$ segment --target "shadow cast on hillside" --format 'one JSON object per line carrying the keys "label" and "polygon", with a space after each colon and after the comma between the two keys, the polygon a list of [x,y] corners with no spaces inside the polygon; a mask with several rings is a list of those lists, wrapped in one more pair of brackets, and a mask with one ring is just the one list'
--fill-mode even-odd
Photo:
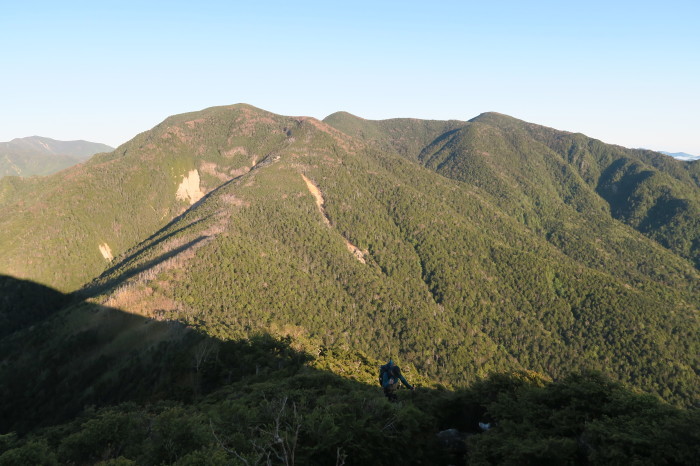
{"label": "shadow cast on hillside", "polygon": [[[104,271],[101,275],[104,276],[108,276],[112,274],[122,267],[130,262],[147,250],[155,247],[173,237],[192,228],[193,227],[204,222],[209,219],[211,215],[199,219],[185,226],[171,232],[159,238],[158,236],[171,227],[181,217],[179,217],[171,222],[165,227],[144,241],[139,249],[125,257]],[[152,241],[157,237],[157,241]]]}
{"label": "shadow cast on hillside", "polygon": [[[296,388],[323,392],[329,387],[342,387],[351,392],[366,392],[368,397],[384,400],[380,388],[353,381],[330,372],[312,368],[308,364],[314,357],[292,347],[292,339],[279,338],[263,332],[238,340],[220,340],[177,321],[160,321],[93,303],[32,282],[1,275],[3,290],[18,290],[3,296],[3,303],[11,302],[12,306],[4,305],[1,314],[11,329],[0,340],[0,379],[7,382],[0,385],[0,433],[15,431],[21,433],[70,420],[91,406],[107,406],[125,402],[151,402],[169,400],[191,403],[226,386],[246,380],[278,383],[290,377],[296,377]],[[34,302],[26,296],[42,296],[43,312],[28,319],[22,313]]]}
{"label": "shadow cast on hillside", "polygon": [[4,336],[31,325],[47,317],[52,313],[64,306],[71,300],[70,295],[66,295],[54,289],[31,281],[19,279],[10,276],[0,275],[0,339]]}
{"label": "shadow cast on hillside", "polygon": [[[484,464],[589,464],[591,458],[602,458],[614,465],[633,458],[649,464],[690,464],[696,457],[700,412],[677,410],[649,396],[632,393],[598,373],[576,374],[554,384],[533,373],[498,374],[458,391],[427,389],[399,393],[399,403],[387,402],[378,386],[352,378],[352,367],[368,369],[373,363],[352,350],[319,347],[313,356],[300,348],[291,337],[277,337],[263,332],[238,340],[217,339],[181,323],[159,321],[77,299],[34,283],[1,275],[3,298],[2,316],[15,330],[0,338],[0,452],[0,460],[7,460],[2,448],[14,449],[12,455],[37,451],[36,436],[43,436],[44,453],[54,458],[52,463],[93,464],[123,457],[138,464],[171,464],[188,456],[189,464],[257,464],[272,457],[284,464],[316,464],[463,464],[472,457]],[[33,305],[32,294],[41,296],[42,312],[28,317],[15,314]],[[481,420],[494,423],[486,435],[478,435]],[[7,464],[42,464],[38,459],[25,460]],[[338,368],[350,377],[336,374]]]}
{"label": "shadow cast on hillside", "polygon": [[[435,464],[448,464],[455,455],[441,452],[436,436],[438,425],[422,414],[418,425],[412,420],[416,408],[402,416],[402,408],[414,405],[427,412],[434,411],[434,390],[422,389],[418,394],[403,390],[398,405],[387,402],[380,388],[309,365],[316,358],[327,358],[332,364],[347,363],[346,357],[321,347],[315,356],[296,348],[291,337],[276,337],[263,332],[240,340],[220,340],[177,322],[162,322],[81,300],[35,284],[36,290],[54,298],[52,311],[0,339],[0,411],[0,435],[15,432],[21,440],[8,440],[21,450],[23,439],[52,431],[53,453],[62,461],[89,464],[133,454],[117,445],[133,444],[154,445],[160,441],[158,428],[165,422],[173,428],[196,430],[198,436],[172,440],[185,453],[195,439],[206,446],[216,442],[220,451],[228,452],[227,465],[242,451],[249,455],[283,453],[283,448],[269,438],[274,434],[301,447],[305,464],[331,464],[345,454],[351,458],[346,464],[393,464],[394,452],[380,448],[386,439],[395,438],[436,458],[448,458]],[[139,447],[134,455],[146,464],[163,464],[175,461],[171,453]],[[5,289],[13,286],[26,292],[33,283],[2,276]],[[121,439],[147,427],[151,426],[131,441]],[[13,310],[22,310],[22,295],[17,295]],[[81,436],[80,445],[71,440],[71,432]]]}
{"label": "shadow cast on hillside", "polygon": [[[128,279],[157,266],[173,258],[195,246],[199,243],[209,238],[209,236],[202,235],[186,243],[140,265],[133,268],[128,268],[123,272],[104,281],[98,280],[87,285],[74,294],[83,299],[96,296],[105,291],[114,288]],[[116,272],[131,260],[138,256],[138,253],[111,268],[112,273]],[[173,233],[167,236],[169,237],[176,234],[192,226],[192,224]],[[103,274],[102,276],[109,276],[109,271]],[[158,241],[160,242],[165,241],[166,237]]]}
{"label": "shadow cast on hillside", "polygon": [[[40,426],[55,424],[75,416],[89,405],[104,405],[130,400],[156,399],[162,395],[183,397],[172,384],[176,377],[165,374],[169,369],[188,365],[177,359],[184,357],[189,349],[204,338],[179,322],[162,322],[85,301],[74,295],[68,295],[38,284],[2,275],[0,279],[4,290],[15,290],[12,294],[3,296],[2,316],[12,330],[0,338],[0,394],[0,433],[11,431],[26,432]],[[41,313],[34,312],[32,296],[41,296]]]}
{"label": "shadow cast on hillside", "polygon": [[203,235],[163,255],[127,272],[104,281],[99,280],[103,277],[108,277],[114,274],[136,259],[146,251],[154,248],[198,225],[202,224],[212,218],[213,214],[207,215],[171,232],[165,234],[168,230],[181,221],[195,208],[229,185],[240,179],[243,175],[231,179],[214,188],[184,212],[171,220],[163,227],[139,244],[136,250],[116,262],[100,274],[98,278],[74,293],[84,299],[95,296],[127,279],[161,263],[183,252],[208,237]]}

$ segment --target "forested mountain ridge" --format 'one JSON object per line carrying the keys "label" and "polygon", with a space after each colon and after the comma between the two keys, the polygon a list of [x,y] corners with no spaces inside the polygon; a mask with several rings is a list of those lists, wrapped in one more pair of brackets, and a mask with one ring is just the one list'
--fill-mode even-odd
{"label": "forested mountain ridge", "polygon": [[[613,217],[609,203],[596,192],[598,172],[577,168],[544,142],[559,136],[530,136],[546,130],[504,116],[487,114],[471,122],[426,122],[401,118],[378,124],[361,119],[354,133],[338,123],[356,117],[335,113],[336,128],[312,118],[279,116],[244,104],[173,116],[114,151],[43,180],[0,180],[0,207],[10,214],[0,219],[0,273],[0,287],[11,302],[0,314],[9,331],[0,338],[0,379],[12,381],[0,387],[4,427],[30,432],[39,425],[71,421],[44,437],[44,451],[66,458],[95,457],[92,426],[105,426],[105,432],[139,431],[141,423],[198,424],[196,438],[226,461],[235,456],[215,432],[223,428],[231,443],[254,452],[241,438],[258,438],[261,430],[229,430],[227,419],[201,418],[215,406],[247,426],[262,422],[263,407],[288,399],[307,404],[306,456],[327,464],[330,446],[342,444],[358,464],[364,453],[331,427],[312,435],[313,425],[340,425],[356,439],[368,432],[400,438],[405,444],[428,445],[424,426],[435,426],[455,400],[441,392],[423,392],[405,415],[390,412],[363,383],[374,383],[376,366],[389,355],[399,360],[411,379],[431,388],[471,386],[494,373],[525,373],[505,382],[497,377],[477,397],[455,403],[467,412],[496,413],[504,422],[520,402],[540,404],[561,387],[556,403],[585,403],[585,419],[618,419],[634,408],[635,424],[643,412],[664,412],[673,433],[692,420],[649,401],[620,394],[605,378],[568,376],[591,370],[680,406],[694,406],[698,399],[700,274],[687,260]],[[595,458],[599,447],[583,448],[578,416],[576,430],[544,426],[546,439],[542,451]],[[167,399],[188,405],[158,405],[155,413],[128,405],[70,421],[84,406]],[[371,426],[394,414],[407,433],[405,437]],[[673,166],[662,173],[693,192],[683,173],[693,180],[693,171]],[[173,462],[180,456],[162,449],[128,453],[161,459],[142,461]],[[483,440],[482,450],[507,457],[515,449]],[[584,439],[590,445],[605,445],[607,439],[594,429]],[[14,452],[38,445],[0,437]],[[50,287],[36,285],[33,302],[30,282],[16,278],[31,278]],[[541,393],[551,378],[566,381]]]}
{"label": "forested mountain ridge", "polygon": [[582,236],[562,226],[562,204],[569,207],[564,215],[584,216],[596,236],[606,233],[593,226],[601,222],[601,213],[624,222],[695,264],[697,269],[700,263],[700,164],[678,161],[652,151],[628,149],[603,143],[580,134],[560,131],[526,122],[494,112],[485,113],[467,122],[400,119],[379,121],[365,120],[340,111],[323,120],[341,130],[364,139],[382,149],[391,149],[446,176],[478,186],[495,196],[501,206],[541,235],[551,238],[562,247],[570,235]]}
{"label": "forested mountain ridge", "polygon": [[141,134],[110,153],[102,154],[81,165],[41,179],[18,179],[13,177],[0,179],[0,206],[6,214],[0,220],[0,273],[33,280],[66,291],[74,290],[104,270],[113,257],[143,240],[165,225],[208,192],[230,179],[248,171],[256,164],[268,161],[287,143],[288,135],[303,120],[274,115],[247,105],[237,105],[170,117],[150,131]]}
{"label": "forested mountain ridge", "polygon": [[439,137],[454,130],[465,126],[467,122],[456,120],[443,121],[437,120],[424,120],[409,118],[399,118],[383,120],[367,120],[343,111],[332,114],[323,119],[323,122],[353,137],[369,142],[383,150],[392,150],[412,160],[417,160],[419,153],[430,143]]}
{"label": "forested mountain ridge", "polygon": [[108,152],[115,149],[104,144],[90,142],[81,140],[75,141],[62,141],[36,136],[23,138],[16,138],[11,141],[0,143],[0,178],[4,176],[18,176],[47,175],[76,164],[99,152]]}
{"label": "forested mountain ridge", "polygon": [[[525,124],[501,115],[480,117],[506,121],[506,130],[478,121],[469,123],[396,120],[382,126],[396,136],[403,155],[346,134],[312,118],[278,116],[243,104],[174,116],[112,152],[47,179],[9,185],[2,201],[12,214],[3,220],[6,232],[25,231],[35,218],[26,213],[42,208],[44,228],[29,237],[3,235],[3,272],[16,276],[17,267],[40,270],[48,284],[68,290],[106,269],[83,293],[109,305],[146,315],[185,321],[221,338],[236,338],[275,326],[294,325],[332,345],[349,345],[376,357],[396,351],[425,373],[454,385],[496,370],[525,367],[558,377],[574,367],[605,367],[621,379],[672,399],[689,401],[695,395],[696,339],[699,273],[685,261],[610,217],[607,205],[574,170],[552,152],[526,152],[533,142],[507,127]],[[108,264],[104,256],[105,244],[116,257]],[[447,128],[446,132],[418,151],[419,146]],[[413,153],[430,171],[411,161]],[[564,179],[552,176],[563,171]]]}
{"label": "forested mountain ridge", "polygon": [[[590,253],[578,243],[541,238],[501,205],[502,200],[483,189],[441,176],[390,152],[371,149],[315,120],[302,120],[283,138],[287,139],[267,162],[216,189],[181,217],[137,247],[116,258],[113,266],[84,292],[101,295],[100,302],[146,314],[185,321],[221,338],[239,338],[256,329],[292,325],[332,345],[347,345],[375,356],[396,351],[424,372],[447,383],[462,383],[493,370],[529,368],[556,376],[576,367],[614,367],[615,376],[671,397],[693,398],[695,339],[691,333],[696,323],[698,273],[686,262],[611,218],[601,228],[606,234],[600,239],[580,238],[598,246]],[[641,372],[660,360],[666,361],[653,378]],[[316,185],[322,196],[322,209],[303,178]],[[572,226],[583,232],[588,226],[572,216]],[[624,355],[634,347],[633,364]],[[683,388],[663,386],[683,380]],[[258,127],[265,134],[276,134],[270,128]],[[276,119],[264,123],[276,129]],[[601,213],[606,206],[597,200]]]}

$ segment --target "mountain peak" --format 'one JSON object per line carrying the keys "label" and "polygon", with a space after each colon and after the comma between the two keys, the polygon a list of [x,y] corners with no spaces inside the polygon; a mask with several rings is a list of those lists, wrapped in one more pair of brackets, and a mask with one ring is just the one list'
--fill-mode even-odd
{"label": "mountain peak", "polygon": [[508,123],[512,124],[515,123],[524,123],[523,121],[508,115],[499,112],[489,111],[480,114],[476,117],[468,121],[470,122],[495,123],[504,124],[502,123]]}
{"label": "mountain peak", "polygon": [[353,119],[366,121],[367,120],[363,118],[346,111],[337,111],[325,117],[323,120],[349,119]]}

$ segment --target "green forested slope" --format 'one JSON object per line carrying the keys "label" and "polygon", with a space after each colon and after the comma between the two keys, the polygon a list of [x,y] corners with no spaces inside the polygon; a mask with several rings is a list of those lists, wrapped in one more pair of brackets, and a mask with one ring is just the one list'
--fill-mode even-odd
{"label": "green forested slope", "polygon": [[532,136],[561,154],[609,204],[613,217],[626,223],[678,254],[692,261],[696,267],[700,267],[700,248],[698,215],[700,211],[700,184],[697,176],[699,164],[692,162],[684,162],[650,151],[625,149],[618,146],[607,145],[579,134],[560,133],[530,124],[521,123]]}
{"label": "green forested slope", "polygon": [[[677,223],[650,224],[648,237],[616,218],[616,206],[604,191],[620,180],[606,177],[618,163],[625,179],[639,169],[653,172],[650,193],[670,186],[692,196],[698,179],[696,166],[667,165],[644,152],[623,151],[628,161],[606,146],[567,158],[560,149],[570,137],[597,147],[591,140],[488,113],[469,123],[393,120],[380,124],[341,113],[329,118],[339,129],[313,119],[284,117],[239,104],[172,117],[113,152],[44,180],[7,178],[0,181],[0,207],[9,214],[0,218],[0,273],[0,288],[11,298],[1,301],[0,381],[0,435],[0,449],[0,464],[119,461],[152,464],[208,460],[215,465],[285,453],[267,440],[277,412],[284,416],[285,435],[298,431],[298,464],[326,464],[347,455],[347,464],[388,463],[381,446],[388,437],[402,445],[402,458],[439,464],[559,463],[602,464],[629,459],[681,463],[692,456],[696,410],[677,411],[652,396],[685,408],[698,405],[700,275],[695,267],[652,234]],[[397,410],[372,387],[377,364],[388,357],[398,358],[410,381],[425,386]],[[493,419],[496,429],[467,440],[468,452],[446,451],[436,443],[435,432],[452,427],[476,434],[478,420]],[[195,169],[205,196],[193,205],[175,197],[178,185]],[[107,264],[97,248],[109,243],[116,258]],[[69,296],[46,286],[69,291],[100,275]]]}
{"label": "green forested slope", "polygon": [[[575,373],[555,382],[533,372],[519,371],[496,374],[455,391],[437,387],[421,378],[412,366],[400,361],[409,380],[420,387],[410,394],[401,389],[398,403],[388,403],[374,381],[379,362],[357,351],[328,346],[302,335],[261,335],[226,341],[208,337],[174,323],[158,322],[89,303],[74,303],[32,327],[14,333],[25,341],[23,351],[9,339],[0,340],[4,358],[22,362],[23,371],[8,377],[7,364],[0,364],[0,373],[6,382],[0,386],[0,465],[33,464],[251,464],[268,461],[272,464],[432,464],[618,464],[628,462],[656,464],[693,464],[700,436],[698,411],[676,409],[649,395],[635,393],[594,372]],[[29,354],[43,358],[49,365],[31,364]],[[485,433],[478,425],[486,421],[491,427]]]}
{"label": "green forested slope", "polygon": [[436,120],[424,120],[409,118],[399,118],[383,120],[367,120],[345,112],[336,112],[324,118],[323,122],[353,137],[370,142],[381,149],[394,151],[412,160],[416,160],[423,148],[437,138],[456,129],[464,126],[466,122],[455,120],[444,121]]}
{"label": "green forested slope", "polygon": [[[697,394],[697,341],[698,272],[687,262],[611,217],[609,206],[592,187],[603,174],[585,175],[543,142],[548,130],[497,114],[486,114],[469,123],[393,120],[380,124],[336,113],[335,120],[376,127],[377,139],[396,148],[376,147],[313,119],[277,116],[242,104],[172,117],[113,152],[94,158],[88,164],[47,179],[5,182],[1,202],[11,215],[3,218],[2,266],[6,273],[69,289],[110,266],[84,293],[103,296],[102,302],[149,316],[183,320],[218,338],[242,337],[253,331],[291,325],[326,342],[360,349],[377,358],[395,352],[415,364],[424,373],[450,384],[464,383],[493,370],[530,368],[557,377],[574,368],[603,368],[614,377],[681,403],[690,403]],[[173,194],[186,175],[195,169],[201,174],[200,189],[210,194],[176,219],[190,205]],[[118,259],[108,265],[97,246],[108,243]],[[314,184],[324,199],[315,199],[305,179]],[[415,156],[426,168],[409,160]]]}
{"label": "green forested slope", "polygon": [[[598,195],[608,204],[612,217],[622,221],[640,231],[674,252],[698,265],[698,212],[700,197],[697,181],[692,178],[692,164],[678,161],[647,151],[637,151],[604,144],[579,134],[560,132],[496,114],[485,114],[471,121],[478,124],[486,124],[493,131],[498,131],[498,137],[489,139],[467,138],[465,142],[470,154],[479,153],[510,154],[509,158],[493,161],[493,155],[483,164],[501,174],[515,172],[525,176],[516,177],[518,186],[549,187],[545,199],[554,197],[570,205],[583,215],[594,213],[591,224],[602,221],[594,205]],[[451,154],[456,161],[440,168],[441,172],[459,179],[474,179],[473,175],[458,165],[460,157],[458,152]],[[531,169],[537,159],[547,165],[549,172]],[[549,217],[545,211],[538,217]],[[526,161],[525,167],[518,161]],[[530,199],[534,196],[526,191]]]}
{"label": "green forested slope", "polygon": [[176,195],[179,186],[195,169],[200,182],[192,187],[206,193],[226,181],[247,171],[254,165],[274,156],[275,151],[287,144],[288,134],[301,121],[292,118],[277,116],[245,105],[210,109],[172,117],[110,153],[95,157],[87,163],[38,180],[10,178],[0,179],[0,263],[0,273],[29,279],[64,290],[73,290],[105,269],[109,262],[100,251],[100,245],[107,245],[114,256],[145,239],[189,207],[191,199],[180,200]]}
{"label": "green forested slope", "polygon": [[[349,152],[318,123],[303,125],[275,162],[253,171],[220,188],[196,208],[126,256],[124,261],[85,290],[103,295],[104,302],[121,307],[132,305],[198,326],[218,338],[241,337],[254,330],[291,325],[330,344],[360,349],[375,357],[397,352],[424,373],[448,384],[464,383],[493,370],[524,367],[558,377],[573,369],[600,368],[619,379],[684,404],[697,397],[697,329],[698,273],[692,266],[631,229],[608,218],[601,227],[612,239],[582,237],[581,242],[545,240],[498,205],[502,201],[482,189],[446,178],[390,153],[369,149]],[[323,194],[326,222],[301,174],[314,181]],[[588,226],[573,215],[569,228],[583,236]],[[363,264],[346,247],[346,240],[364,252]]]}
{"label": "green forested slope", "polygon": [[[399,119],[374,121],[365,120],[340,111],[323,120],[346,133],[362,138],[384,150],[391,150],[417,161],[445,176],[479,186],[495,196],[502,208],[544,236],[551,237],[557,246],[564,247],[568,236],[574,236],[577,244],[582,237],[606,235],[606,215],[622,221],[698,266],[700,259],[700,216],[700,188],[697,163],[679,161],[655,152],[629,149],[606,144],[583,135],[559,131],[525,122],[498,113],[486,113],[468,122]],[[571,231],[569,227],[582,221],[588,224],[586,232]]]}

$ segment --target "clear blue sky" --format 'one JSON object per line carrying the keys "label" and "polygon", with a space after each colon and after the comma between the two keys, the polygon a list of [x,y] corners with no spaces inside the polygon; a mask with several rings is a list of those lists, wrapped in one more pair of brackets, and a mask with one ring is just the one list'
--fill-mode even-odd
{"label": "clear blue sky", "polygon": [[531,1],[358,1],[352,2],[310,1],[186,1],[90,1],[40,2],[26,0],[5,3],[0,10],[0,141],[37,134],[58,139],[86,139],[116,146],[159,123],[169,115],[242,101],[279,114],[323,117],[341,109],[369,119],[408,117],[435,119],[470,119],[484,111],[496,111],[548,126],[578,132],[618,145],[700,154],[700,1]]}

